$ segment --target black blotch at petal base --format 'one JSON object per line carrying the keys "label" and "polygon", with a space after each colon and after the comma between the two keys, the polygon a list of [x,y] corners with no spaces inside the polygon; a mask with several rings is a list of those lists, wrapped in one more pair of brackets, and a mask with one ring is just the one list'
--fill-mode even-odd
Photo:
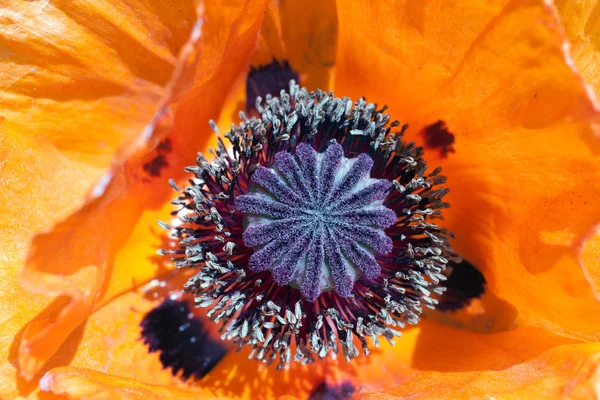
{"label": "black blotch at petal base", "polygon": [[440,298],[436,309],[442,311],[454,311],[467,306],[473,299],[481,297],[485,293],[486,280],[482,273],[466,260],[461,261],[463,262],[448,265],[453,269],[448,277],[447,281],[442,284],[446,287],[446,291]]}
{"label": "black blotch at petal base", "polygon": [[255,111],[256,99],[260,96],[263,100],[269,94],[277,97],[282,89],[289,90],[289,83],[292,79],[299,84],[299,74],[293,70],[287,61],[281,61],[274,60],[269,64],[258,67],[252,67],[248,73],[246,80],[246,111],[251,112]]}
{"label": "black blotch at petal base", "polygon": [[141,334],[143,341],[148,347],[150,352],[160,352],[159,358],[164,368],[170,368],[174,376],[180,373],[181,378],[186,380],[191,377],[198,379],[204,376],[216,366],[226,353],[227,349],[220,340],[211,338],[202,321],[193,314],[187,301],[176,301],[168,299],[163,301],[160,305],[148,312],[140,324],[142,329]]}
{"label": "black blotch at petal base", "polygon": [[347,381],[342,383],[338,385],[330,385],[324,381],[316,386],[310,394],[307,400],[345,400],[351,398],[356,389],[351,383]]}

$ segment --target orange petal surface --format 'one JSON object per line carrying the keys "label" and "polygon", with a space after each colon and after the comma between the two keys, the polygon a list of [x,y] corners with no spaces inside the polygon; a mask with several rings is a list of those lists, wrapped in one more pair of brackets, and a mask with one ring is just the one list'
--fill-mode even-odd
{"label": "orange petal surface", "polygon": [[103,373],[94,370],[68,367],[62,367],[51,370],[42,378],[40,385],[44,391],[63,396],[68,399],[91,399],[95,400],[106,399],[163,399],[167,398],[186,399],[208,398],[213,397],[211,393],[186,391],[172,387],[141,383],[137,381]]}
{"label": "orange petal surface", "polygon": [[[436,151],[425,153],[431,164],[442,166],[448,179],[450,209],[445,211],[443,225],[456,234],[455,249],[484,273],[490,291],[518,311],[515,323],[546,327],[565,335],[598,340],[600,320],[589,316],[600,315],[600,302],[578,261],[578,249],[588,232],[600,219],[600,143],[597,138],[598,111],[583,81],[570,64],[561,28],[553,8],[545,1],[527,1],[405,2],[394,3],[385,1],[373,3],[338,2],[339,37],[335,88],[338,95],[365,95],[377,102],[388,104],[394,117],[411,124],[409,138],[422,142],[418,134],[424,126],[443,120],[455,137],[454,152],[442,160]],[[501,327],[490,325],[489,330],[507,329],[504,320]]]}
{"label": "orange petal surface", "polygon": [[[282,374],[247,360],[247,353],[230,353],[212,373],[193,388],[183,388],[135,338],[143,313],[152,307],[131,293],[116,297],[161,272],[164,266],[152,256],[162,237],[153,221],[168,218],[170,192],[155,189],[169,177],[179,178],[182,165],[193,162],[194,153],[208,142],[207,119],[217,117],[231,87],[247,65],[265,6],[264,2],[227,4],[227,14],[222,3],[208,3],[202,41],[204,48],[191,92],[173,107],[175,126],[151,153],[134,157],[107,182],[103,195],[35,241],[27,278],[42,290],[61,295],[51,313],[41,315],[28,329],[21,345],[21,361],[31,373],[53,353],[42,347],[61,348],[49,364],[69,362],[76,368],[51,369],[42,382],[43,389],[74,398],[122,396],[130,386],[132,395],[143,397],[210,393],[223,397],[306,397],[317,383],[350,381],[361,391],[382,391],[406,381],[409,388],[426,392],[428,383],[441,382],[450,390],[464,394],[467,380],[475,380],[475,391],[483,387],[500,394],[521,388],[518,383],[527,383],[550,395],[565,393],[565,386],[574,393],[590,394],[597,371],[597,347],[559,336],[538,327],[522,326],[510,331],[482,335],[425,322],[398,339],[394,349],[387,345],[353,364],[333,361],[307,367],[294,364]],[[442,162],[450,175],[459,177],[452,190],[470,194],[456,197],[447,224],[460,235],[455,247],[486,272],[492,292],[518,305],[520,322],[551,328],[567,336],[593,338],[595,326],[584,326],[584,316],[597,311],[592,290],[577,261],[580,238],[590,230],[587,220],[597,217],[590,208],[579,216],[564,202],[553,208],[565,193],[550,192],[550,210],[544,209],[547,187],[534,189],[522,204],[508,189],[510,167],[520,171],[516,176],[530,184],[538,181],[517,168],[533,169],[525,149],[541,147],[535,157],[550,160],[542,166],[549,169],[542,179],[557,175],[567,194],[595,176],[595,163],[588,163],[594,149],[589,121],[595,112],[579,79],[566,65],[553,14],[543,2],[517,4],[484,3],[482,8],[463,4],[452,19],[453,5],[435,15],[436,4],[385,10],[386,3],[340,6],[341,21],[341,28],[355,35],[362,55],[351,48],[348,37],[342,34],[341,65],[337,80],[338,94],[368,95],[370,99],[391,104],[393,114],[403,109],[417,128],[443,118],[457,135],[456,154]],[[529,54],[520,65],[521,53],[503,63],[503,72],[488,73],[487,62],[499,44],[520,37],[542,45],[540,51]],[[412,28],[425,38],[388,28],[394,38],[387,45],[373,41],[385,26],[363,26],[371,11],[378,13],[378,20],[391,23],[399,9]],[[575,137],[572,175],[581,162],[592,170],[571,183],[553,160],[564,160],[564,137],[559,134],[567,130]],[[526,233],[540,235],[531,250],[523,229],[541,206],[553,230],[533,225]],[[543,68],[535,62],[557,67],[534,86],[528,86],[527,67]],[[432,29],[457,29],[456,35],[436,34],[440,44],[432,46],[425,17],[436,17]],[[548,83],[557,78],[567,99],[557,106]],[[543,88],[543,104],[523,101],[537,87]],[[504,83],[517,81],[516,97],[501,97]],[[533,33],[523,32],[521,20],[535,20]],[[487,106],[486,117],[498,126],[487,127],[479,114]],[[478,29],[463,33],[465,17]],[[440,55],[441,63],[426,61],[432,53]],[[380,79],[398,74],[406,81]],[[539,147],[538,137],[549,138],[549,143]],[[440,38],[448,36],[455,41],[451,47]],[[567,274],[570,282],[561,282],[555,277]],[[491,137],[480,143],[483,129]],[[473,196],[473,186],[486,188]],[[407,51],[403,62],[393,59]],[[593,185],[585,195],[597,195]],[[543,245],[561,248],[551,253]],[[501,270],[506,259],[511,267],[506,271]],[[555,301],[546,296],[559,290]],[[486,212],[472,216],[478,206]],[[418,66],[425,72],[414,79]],[[477,90],[480,81],[492,83]],[[450,56],[463,55],[456,64]],[[549,258],[539,263],[537,253]],[[468,220],[475,233],[463,226]],[[94,310],[86,325],[79,325]],[[132,358],[139,369],[130,369]],[[446,80],[434,78],[439,71]],[[566,213],[568,221],[557,217]],[[398,90],[407,87],[409,95]],[[409,61],[413,49],[416,59]]]}
{"label": "orange petal surface", "polygon": [[[150,154],[137,154],[112,176],[107,175],[103,194],[46,233],[38,236],[33,241],[28,261],[23,277],[29,288],[55,296],[62,295],[67,299],[66,303],[54,317],[34,320],[27,328],[20,343],[19,361],[23,375],[30,378],[58,348],[65,339],[89,314],[93,309],[114,296],[153,277],[160,269],[153,257],[160,242],[156,220],[169,217],[163,206],[167,203],[172,192],[165,183],[168,177],[176,177],[183,172],[183,165],[191,163],[197,150],[203,148],[210,135],[207,120],[218,117],[221,105],[232,83],[248,61],[250,51],[254,46],[265,2],[240,2],[235,5],[229,3],[229,12],[223,14],[223,3],[211,2],[205,6],[203,33],[193,32],[189,43],[180,56],[182,62],[191,65],[197,73],[182,72],[180,86],[192,87],[189,93],[163,112],[152,129],[161,129],[174,110],[173,128],[168,132],[162,131],[166,136]],[[201,46],[201,56],[196,57]]]}
{"label": "orange petal surface", "polygon": [[252,59],[253,66],[259,66],[269,64],[274,59],[288,61],[294,70],[301,73],[301,84],[312,90],[329,88],[331,76],[334,70],[337,44],[337,12],[334,0],[319,1],[313,0],[302,1],[284,0],[270,3],[262,26],[257,50]]}
{"label": "orange petal surface", "polygon": [[558,11],[566,35],[570,43],[570,48],[573,60],[576,66],[581,73],[586,82],[590,84],[595,92],[596,96],[600,96],[600,6],[597,0],[557,0],[554,3]]}
{"label": "orange petal surface", "polygon": [[593,287],[596,292],[600,292],[600,227],[596,226],[590,233],[582,245],[580,251],[580,261],[586,273],[587,278],[591,282]]}
{"label": "orange petal surface", "polygon": [[402,384],[392,389],[381,392],[360,393],[356,398],[373,400],[378,399],[487,399],[491,398],[504,399],[530,399],[534,398],[555,399],[596,399],[598,395],[598,381],[600,377],[600,368],[599,345],[590,343],[586,344],[560,346],[547,351],[532,359],[506,369],[449,373],[445,372],[430,372],[417,374],[407,377]]}
{"label": "orange petal surface", "polygon": [[[172,376],[169,370],[163,370],[156,353],[148,354],[146,346],[139,340],[139,324],[146,312],[158,304],[142,292],[133,291],[118,297],[91,315],[84,326],[73,333],[64,344],[62,350],[49,362],[59,365],[60,358],[72,351],[76,351],[68,368],[52,369],[42,381],[42,388],[58,394],[67,394],[77,398],[83,393],[111,394],[129,384],[134,391],[144,387],[157,396],[165,393],[187,391],[198,396],[209,393],[212,397],[227,398],[306,398],[323,381],[331,385],[350,382],[358,393],[392,390],[403,383],[410,387],[401,393],[425,393],[432,396],[446,391],[434,392],[440,388],[447,388],[449,394],[465,392],[473,396],[486,393],[487,388],[493,393],[508,393],[519,388],[518,383],[537,385],[541,394],[555,394],[562,390],[574,393],[591,390],[598,370],[600,345],[590,344],[559,336],[540,328],[520,327],[510,331],[490,334],[480,334],[424,321],[416,328],[405,331],[394,347],[385,342],[368,357],[360,357],[350,363],[328,359],[314,365],[304,366],[293,362],[287,370],[278,372],[274,369],[247,359],[248,351],[230,351],[208,376],[199,381],[184,383]],[[470,379],[474,381],[472,388],[465,383]],[[82,391],[91,387],[93,392]],[[535,393],[533,388],[527,393]]]}
{"label": "orange petal surface", "polygon": [[[0,310],[3,324],[0,371],[0,393],[8,399],[16,396],[16,377],[18,345],[12,339],[22,337],[24,324],[39,314],[48,318],[64,306],[64,299],[53,300],[45,296],[36,296],[21,287],[18,275],[26,257],[27,244],[35,233],[59,221],[84,204],[92,186],[107,170],[121,163],[139,143],[136,139],[152,119],[168,89],[169,79],[175,68],[177,54],[187,38],[194,22],[193,3],[182,3],[175,9],[169,0],[158,4],[137,1],[33,2],[16,0],[0,2],[0,45],[3,55],[0,61],[0,169],[2,238],[0,246],[1,295]],[[149,11],[160,11],[164,17],[159,18]]]}

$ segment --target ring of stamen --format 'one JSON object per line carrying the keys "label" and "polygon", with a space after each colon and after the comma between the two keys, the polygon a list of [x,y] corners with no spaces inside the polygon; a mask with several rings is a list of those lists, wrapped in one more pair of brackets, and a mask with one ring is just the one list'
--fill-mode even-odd
{"label": "ring of stamen", "polygon": [[[368,355],[370,345],[378,346],[381,337],[391,341],[406,324],[417,324],[423,307],[434,307],[438,301],[433,297],[443,292],[446,264],[453,253],[447,241],[451,235],[433,222],[447,205],[442,199],[448,190],[440,186],[445,180],[438,168],[429,174],[420,148],[401,139],[406,126],[401,127],[375,105],[360,99],[356,103],[320,91],[310,92],[291,83],[289,92],[255,103],[260,118],[248,118],[241,112],[242,122],[223,135],[230,141],[229,150],[220,140],[212,163],[199,154],[196,166],[186,168],[195,176],[183,190],[171,185],[182,194],[174,201],[180,221],[177,227],[163,224],[178,241],[178,248],[160,252],[172,255],[176,268],[198,268],[183,290],[195,295],[195,306],[208,308],[207,316],[221,325],[222,338],[231,340],[241,348],[251,346],[250,357],[268,363],[277,361],[279,369],[292,360],[305,363],[340,352],[349,360],[359,355],[358,346]],[[264,250],[280,236],[265,234],[277,221],[297,218],[303,211],[313,210],[307,230],[291,228],[291,235],[298,235],[299,243],[310,243],[303,249],[278,242],[276,248],[286,247],[279,255]],[[322,180],[309,190],[303,187],[306,181],[294,178],[295,168],[316,166]],[[303,209],[289,210],[314,198],[323,200]],[[347,169],[359,168],[357,175],[340,172],[342,164]],[[331,167],[324,168],[329,152],[333,153]],[[315,163],[302,163],[304,157],[315,157]],[[322,208],[343,216],[336,220]],[[326,276],[322,280],[315,276],[314,270]],[[327,270],[343,272],[337,277],[334,271],[326,277]],[[348,224],[346,218],[355,219],[358,223]]]}

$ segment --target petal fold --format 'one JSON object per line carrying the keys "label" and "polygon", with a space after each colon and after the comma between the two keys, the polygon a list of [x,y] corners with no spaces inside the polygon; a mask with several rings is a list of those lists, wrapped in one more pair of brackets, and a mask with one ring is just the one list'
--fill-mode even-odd
{"label": "petal fold", "polygon": [[587,344],[560,346],[552,349],[526,362],[515,365],[507,369],[497,370],[461,372],[421,372],[405,378],[401,385],[381,392],[364,392],[355,397],[358,399],[397,399],[401,398],[422,399],[487,399],[491,398],[518,399],[542,398],[547,399],[597,399],[600,393],[598,384],[600,380],[600,345],[589,343]]}
{"label": "petal fold", "polygon": [[242,1],[226,4],[217,1],[205,3],[202,11],[203,25],[197,24],[181,52],[168,97],[152,123],[138,137],[145,142],[150,138],[156,147],[149,152],[144,148],[135,152],[122,167],[102,177],[95,189],[97,196],[67,218],[33,240],[22,280],[29,289],[52,296],[66,296],[67,304],[51,316],[35,321],[25,329],[19,347],[19,363],[23,377],[30,378],[37,372],[71,332],[88,317],[91,311],[115,296],[126,291],[164,271],[164,265],[151,256],[161,245],[161,233],[156,225],[156,219],[167,219],[171,206],[167,203],[172,193],[166,182],[168,178],[178,178],[183,175],[183,166],[192,163],[198,150],[202,150],[212,135],[208,127],[208,120],[219,116],[221,106],[232,84],[243,69],[248,65],[250,53],[254,46],[265,6],[265,1]]}
{"label": "petal fold", "polygon": [[[434,392],[437,384],[448,389],[450,394],[464,392],[475,397],[487,387],[498,394],[524,389],[518,387],[518,379],[538,385],[542,394],[552,394],[564,385],[565,390],[587,390],[594,381],[597,370],[600,345],[585,343],[556,335],[540,328],[520,327],[507,332],[483,334],[448,327],[429,321],[423,321],[417,328],[406,330],[401,337],[395,339],[395,347],[385,342],[368,357],[359,357],[351,363],[329,358],[313,365],[290,364],[289,370],[279,371],[248,359],[248,351],[230,351],[207,376],[198,381],[184,383],[167,369],[163,369],[157,353],[150,353],[139,338],[139,323],[147,312],[157,305],[157,301],[148,299],[150,292],[134,291],[118,297],[89,316],[85,331],[77,343],[77,351],[69,366],[91,372],[76,373],[99,384],[99,391],[109,391],[113,380],[133,387],[153,385],[209,394],[217,398],[306,398],[324,381],[333,386],[348,382],[360,393],[393,390],[399,385],[407,384],[409,388],[402,395],[415,394],[424,391],[423,398],[444,392]],[[95,376],[99,373],[91,371],[101,371],[114,377]],[[76,384],[72,389],[65,382],[65,390],[79,390]],[[474,385],[467,391],[469,379],[475,380]]]}
{"label": "petal fold", "polygon": [[[390,115],[410,124],[407,137],[422,144],[421,129],[441,120],[454,136],[453,151],[444,158],[435,151],[425,153],[431,165],[443,167],[450,193],[446,198],[452,207],[444,211],[445,221],[441,224],[456,235],[454,249],[483,273],[493,296],[507,302],[517,310],[514,323],[549,328],[564,335],[591,340],[599,340],[600,320],[589,316],[600,315],[599,296],[581,267],[578,256],[579,247],[592,227],[600,221],[600,141],[598,137],[599,115],[595,100],[572,64],[563,32],[553,6],[542,0],[513,1],[413,2],[408,1],[363,3],[340,0],[338,4],[339,36],[335,86],[336,94],[356,96],[367,94],[372,99],[390,106]],[[504,329],[511,324],[503,319],[501,327],[490,325],[489,331]]]}
{"label": "petal fold", "polygon": [[[97,195],[93,185],[108,171],[113,171],[137,147],[145,147],[145,140],[138,140],[142,131],[151,121],[169,90],[170,75],[176,74],[176,59],[196,20],[194,1],[178,1],[179,7],[172,7],[173,2],[101,1],[73,2],[69,1],[35,2],[16,0],[2,2],[0,9],[0,47],[3,55],[0,60],[0,185],[3,189],[0,193],[1,211],[0,269],[3,284],[0,288],[0,308],[5,329],[0,354],[2,358],[2,376],[15,376],[18,344],[11,346],[10,338],[21,338],[24,324],[35,318],[50,320],[65,306],[64,298],[53,299],[23,290],[18,276],[26,259],[27,245],[37,232],[60,221]],[[1,381],[0,397],[15,398],[18,390],[28,391],[28,384],[14,378]],[[38,321],[33,329],[40,329],[44,322]]]}
{"label": "petal fold", "polygon": [[574,64],[581,73],[586,82],[590,84],[597,97],[600,95],[600,4],[595,0],[559,0],[554,2],[560,16],[565,33],[570,43],[570,51],[572,55]]}
{"label": "petal fold", "polygon": [[301,84],[312,90],[320,89],[325,90],[330,87],[330,80],[334,71],[338,33],[337,28],[337,12],[334,0],[326,0],[322,1],[310,0],[299,2],[286,0],[284,1],[273,1],[269,5],[260,34],[259,45],[252,61],[253,66],[267,65],[274,59],[288,61],[294,71],[301,72]]}
{"label": "petal fold", "polygon": [[187,399],[210,398],[214,396],[208,391],[191,391],[164,385],[145,384],[135,380],[123,378],[88,369],[69,367],[59,367],[47,372],[40,381],[40,386],[43,391],[63,396],[69,399],[128,399],[163,399],[167,398],[178,399]]}

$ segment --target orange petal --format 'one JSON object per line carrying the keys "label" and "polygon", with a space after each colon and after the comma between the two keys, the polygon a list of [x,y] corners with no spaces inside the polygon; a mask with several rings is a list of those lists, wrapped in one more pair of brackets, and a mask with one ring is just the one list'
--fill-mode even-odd
{"label": "orange petal", "polygon": [[313,365],[303,366],[296,363],[291,364],[289,370],[278,373],[272,368],[265,368],[247,360],[245,351],[228,355],[203,382],[203,386],[222,396],[247,394],[251,389],[235,388],[236,382],[246,382],[251,388],[254,384],[275,399],[284,396],[304,398],[323,380],[333,385],[349,381],[356,390],[382,390],[394,387],[410,378],[417,380],[423,374],[436,374],[441,382],[445,375],[460,371],[472,371],[477,372],[507,369],[533,358],[555,347],[575,342],[538,328],[521,327],[512,331],[485,335],[456,329],[425,321],[416,328],[405,331],[403,335],[395,340],[395,347],[384,342],[367,357],[360,357],[347,364],[340,356],[339,362],[328,359]]}
{"label": "orange petal", "polygon": [[600,53],[599,49],[600,41],[600,12],[597,1],[589,0],[561,0],[554,2],[560,16],[565,33],[571,45],[571,53],[575,64],[581,73],[584,79],[591,85],[597,96],[600,95]]}
{"label": "orange petal", "polygon": [[396,398],[427,399],[487,399],[491,398],[524,399],[538,398],[551,399],[596,399],[600,393],[598,385],[600,378],[600,345],[589,343],[576,345],[566,345],[553,348],[533,358],[505,369],[461,372],[422,372],[407,376],[400,385],[388,390],[360,393],[357,399],[389,399]]}
{"label": "orange petal", "polygon": [[[436,151],[425,153],[432,164],[443,166],[451,191],[447,198],[452,206],[446,211],[443,225],[456,234],[455,249],[483,272],[494,296],[511,304],[506,310],[518,310],[516,322],[550,328],[565,335],[591,339],[599,339],[600,320],[589,315],[600,315],[600,303],[578,262],[578,249],[585,236],[600,219],[600,143],[596,136],[599,114],[581,78],[571,67],[560,27],[552,7],[542,0],[500,3],[471,1],[449,4],[444,2],[357,3],[338,1],[340,30],[336,76],[336,93],[343,95],[368,95],[370,100],[389,104],[392,116],[411,124],[409,138],[422,141],[417,134],[425,126],[443,119],[455,137],[454,152],[443,160]],[[506,320],[499,326],[490,326],[489,330],[506,329]]]}
{"label": "orange petal", "polygon": [[[168,89],[169,77],[174,71],[176,56],[187,37],[194,21],[194,7],[192,1],[172,10],[167,2],[153,5],[144,3],[126,6],[126,2],[33,2],[17,0],[4,3],[0,12],[0,45],[5,56],[0,60],[1,115],[0,138],[0,184],[4,189],[0,195],[2,229],[0,267],[2,282],[0,293],[5,338],[0,353],[2,359],[0,375],[12,378],[2,381],[0,397],[13,398],[17,395],[15,370],[18,345],[11,345],[9,338],[22,336],[22,326],[37,315],[48,317],[64,307],[63,298],[55,301],[45,296],[35,296],[21,287],[18,274],[25,261],[27,245],[35,233],[59,221],[83,205],[94,182],[110,167],[117,166],[138,144],[135,140],[153,117]],[[162,18],[148,14],[150,8],[164,13]],[[19,388],[25,390],[26,384],[19,380]]]}
{"label": "orange petal", "polygon": [[[357,391],[378,391],[391,389],[404,382],[414,389],[422,384],[426,388],[434,382],[452,388],[456,378],[464,385],[466,378],[460,377],[488,376],[495,379],[493,390],[514,390],[509,379],[504,387],[495,374],[511,377],[514,370],[520,371],[522,378],[532,382],[544,374],[556,385],[585,370],[577,370],[581,365],[574,361],[587,362],[600,354],[600,345],[586,345],[539,328],[521,327],[510,331],[491,334],[478,334],[424,321],[416,328],[405,331],[392,348],[386,341],[368,357],[359,357],[351,363],[329,359],[307,366],[291,363],[288,370],[280,371],[248,359],[248,351],[236,352],[231,350],[212,372],[199,381],[184,383],[163,368],[156,353],[149,354],[146,347],[139,338],[140,331],[139,324],[146,312],[157,304],[139,291],[119,296],[92,314],[78,334],[71,335],[63,346],[64,352],[74,351],[70,365],[83,371],[96,370],[114,376],[101,379],[91,372],[77,372],[77,376],[97,382],[94,388],[104,393],[114,389],[112,382],[121,382],[116,386],[129,385],[133,388],[157,385],[162,390],[169,386],[176,390],[205,391],[215,398],[306,398],[323,381],[331,385],[350,382]],[[66,391],[77,391],[80,387],[66,378],[61,386]],[[48,388],[47,376],[54,376],[55,371],[81,371],[61,368],[50,371],[42,381],[42,388]],[[551,360],[559,361],[561,356],[567,361],[564,366],[552,364]],[[64,380],[56,375],[55,383]]]}
{"label": "orange petal", "polygon": [[278,60],[287,60],[295,71],[300,72],[302,85],[312,90],[321,89],[328,89],[335,62],[337,39],[337,12],[334,0],[310,0],[299,2],[289,1],[271,2],[267,11],[260,35],[259,45],[252,61],[254,67],[270,63],[274,58]]}
{"label": "orange petal", "polygon": [[47,372],[40,382],[41,390],[64,396],[68,399],[162,399],[168,398],[187,399],[210,398],[214,397],[209,391],[188,391],[169,386],[165,386],[153,384],[145,384],[135,380],[123,378],[84,368],[60,367]]}
{"label": "orange petal", "polygon": [[[62,295],[68,300],[59,311],[32,322],[25,331],[20,344],[19,359],[22,374],[30,379],[67,337],[89,314],[94,307],[154,276],[158,268],[152,257],[160,241],[155,221],[169,216],[161,206],[168,202],[171,192],[165,183],[168,177],[176,177],[183,172],[183,165],[192,163],[198,149],[202,149],[209,137],[207,119],[218,117],[223,100],[236,77],[247,64],[250,52],[255,42],[265,1],[244,3],[227,7],[227,12],[223,13],[224,6],[216,1],[206,5],[205,23],[201,35],[195,30],[180,57],[182,69],[178,70],[176,85],[172,87],[171,100],[180,99],[176,104],[163,109],[144,137],[154,132],[157,140],[162,136],[171,114],[174,110],[174,125],[167,137],[150,154],[138,153],[114,174],[103,177],[98,189],[102,194],[48,232],[37,236],[33,242],[23,277],[29,289],[55,296]],[[194,66],[200,44],[202,51],[194,75],[187,71]],[[186,96],[182,97],[181,87],[189,87],[192,81],[194,85]]]}
{"label": "orange petal", "polygon": [[581,247],[580,257],[580,261],[588,279],[591,283],[596,293],[600,293],[600,226],[595,226]]}
{"label": "orange petal", "polygon": [[281,18],[279,14],[280,2],[270,2],[266,10],[262,25],[260,31],[259,38],[255,52],[252,58],[252,65],[259,66],[269,64],[273,59],[282,60],[286,58],[286,47],[282,35]]}
{"label": "orange petal", "polygon": [[[88,183],[99,178],[118,149],[121,161],[129,155],[141,131],[158,109],[175,68],[177,56],[188,37],[196,18],[194,0],[185,1],[175,8],[169,1],[144,4],[131,0],[106,1],[98,0],[82,3],[65,2],[58,4],[16,0],[3,7],[0,40],[7,55],[1,63],[0,85],[3,89],[2,110],[7,130],[20,133],[36,147],[43,146],[62,156],[68,169],[91,173]],[[71,206],[69,210],[77,208],[79,203]],[[78,189],[77,184],[71,191]]]}

